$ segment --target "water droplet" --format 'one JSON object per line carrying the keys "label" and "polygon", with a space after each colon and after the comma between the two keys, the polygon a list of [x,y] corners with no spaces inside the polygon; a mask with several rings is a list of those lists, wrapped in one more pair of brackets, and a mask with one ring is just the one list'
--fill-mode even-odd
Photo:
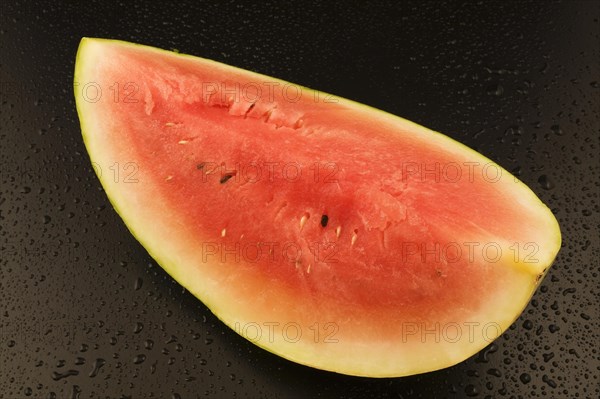
{"label": "water droplet", "polygon": [[497,377],[501,377],[502,376],[501,372],[497,369],[496,368],[492,368],[487,371],[487,374]]}
{"label": "water droplet", "polygon": [[527,373],[522,373],[519,378],[522,383],[524,384],[528,384],[531,380],[531,376]]}
{"label": "water droplet", "polygon": [[146,349],[151,350],[153,348],[154,342],[151,340],[149,339],[145,341],[144,346]]}
{"label": "water droplet", "polygon": [[550,129],[551,129],[554,134],[561,136],[563,135],[563,131],[562,130],[558,124],[554,124],[556,125],[552,125]]}
{"label": "water droplet", "polygon": [[574,355],[578,358],[580,358],[580,356],[578,352],[577,353],[576,349],[571,348],[573,349],[569,349],[568,353]]}
{"label": "water droplet", "polygon": [[474,385],[470,384],[466,386],[464,390],[466,395],[472,397],[477,396],[479,393],[477,389]]}
{"label": "water droplet", "polygon": [[585,320],[590,320],[590,316],[585,313],[581,313],[580,315],[582,319],[583,318]]}
{"label": "water droplet", "polygon": [[476,361],[479,363],[485,363],[489,362],[489,358],[490,354],[494,353],[498,350],[498,346],[495,344],[491,344],[485,348],[481,351],[479,353]]}
{"label": "water droplet", "polygon": [[63,373],[53,372],[52,375],[52,379],[56,381],[66,378],[70,376],[74,376],[79,375],[79,371],[77,370],[72,370],[72,369]]}
{"label": "water droplet", "polygon": [[167,344],[172,343],[177,341],[177,337],[173,335],[171,335],[167,341],[165,343]]}
{"label": "water droplet", "polygon": [[137,278],[135,281],[134,286],[134,290],[138,290],[142,287],[143,283],[143,280],[141,278]]}
{"label": "water droplet", "polygon": [[543,381],[548,384],[551,388],[556,388],[557,386],[556,382],[548,377],[548,375],[544,374],[542,378],[542,382]]}
{"label": "water droplet", "polygon": [[79,399],[79,396],[82,391],[78,385],[73,385],[71,396],[71,399]]}
{"label": "water droplet", "polygon": [[99,358],[95,360],[92,371],[89,373],[89,377],[96,377],[100,369],[106,362],[104,359],[100,358]]}
{"label": "water droplet", "polygon": [[542,355],[545,362],[548,362],[555,356],[553,352],[551,353],[546,353]]}
{"label": "water droplet", "polygon": [[487,88],[487,93],[491,95],[501,96],[503,94],[504,90],[503,86],[502,86],[499,84],[495,84],[490,86]]}
{"label": "water droplet", "polygon": [[549,190],[555,187],[554,183],[550,179],[547,175],[541,175],[538,180],[538,182],[541,186],[544,189]]}
{"label": "water droplet", "polygon": [[134,357],[133,362],[135,364],[139,364],[143,363],[146,359],[146,355],[142,354],[139,354]]}
{"label": "water droplet", "polygon": [[140,333],[143,329],[144,326],[143,325],[141,322],[136,322],[135,326],[133,330],[133,331],[135,334]]}

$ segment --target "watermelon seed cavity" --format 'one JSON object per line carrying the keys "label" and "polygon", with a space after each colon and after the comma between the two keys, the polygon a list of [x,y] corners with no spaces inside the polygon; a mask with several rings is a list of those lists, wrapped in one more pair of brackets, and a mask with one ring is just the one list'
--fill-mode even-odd
{"label": "watermelon seed cavity", "polygon": [[273,111],[276,107],[276,106],[266,111],[263,115],[265,124],[266,123],[268,123],[270,118]]}
{"label": "watermelon seed cavity", "polygon": [[252,103],[246,111],[244,115],[244,118],[247,118],[248,113],[250,113],[255,106],[255,103]]}
{"label": "watermelon seed cavity", "polygon": [[304,123],[303,119],[301,118],[299,118],[295,123],[293,126],[293,129],[298,129],[302,127]]}
{"label": "watermelon seed cavity", "polygon": [[356,228],[353,232],[351,240],[351,246],[355,246],[354,245],[357,239],[357,235],[358,231]]}
{"label": "watermelon seed cavity", "polygon": [[300,221],[300,231],[303,228],[307,220],[309,219],[310,215],[307,213],[305,213],[302,217]]}
{"label": "watermelon seed cavity", "polygon": [[228,173],[222,176],[220,180],[220,183],[223,184],[225,183],[237,173],[234,172],[232,173]]}

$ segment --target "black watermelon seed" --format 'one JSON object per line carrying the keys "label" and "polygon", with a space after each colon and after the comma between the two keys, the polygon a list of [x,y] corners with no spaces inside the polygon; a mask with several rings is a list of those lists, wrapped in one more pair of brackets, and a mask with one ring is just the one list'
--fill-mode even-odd
{"label": "black watermelon seed", "polygon": [[328,223],[328,216],[326,215],[322,215],[321,220],[321,225],[322,227],[326,227]]}
{"label": "black watermelon seed", "polygon": [[196,168],[199,170],[203,169],[204,165],[205,167],[205,162],[202,162],[198,164],[197,163]]}
{"label": "black watermelon seed", "polygon": [[230,173],[228,173],[221,177],[220,182],[222,184],[226,183],[228,180],[234,176],[234,174]]}

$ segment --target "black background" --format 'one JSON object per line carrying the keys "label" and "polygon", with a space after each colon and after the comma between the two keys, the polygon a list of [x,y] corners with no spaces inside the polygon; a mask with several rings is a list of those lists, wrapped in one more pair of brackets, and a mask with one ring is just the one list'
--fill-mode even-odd
{"label": "black background", "polygon": [[[447,3],[407,2],[391,6],[369,1],[360,7],[326,1],[284,8],[279,2],[242,3],[158,2],[148,5],[85,1],[57,5],[3,4],[0,24],[2,101],[1,105],[0,282],[0,398],[32,397],[131,398],[260,397],[391,397],[398,398],[467,397],[517,397],[594,398],[599,396],[599,275],[599,115],[600,106],[599,1]],[[193,54],[249,69],[372,105],[447,134],[476,149],[521,177],[557,215],[563,234],[563,248],[548,275],[524,313],[507,332],[483,352],[454,367],[423,375],[393,379],[370,379],[345,376],[296,365],[253,346],[220,323],[208,309],[167,276],[132,237],[107,200],[92,169],[82,141],[72,93],[73,70],[78,41],[84,36],[122,39]]]}

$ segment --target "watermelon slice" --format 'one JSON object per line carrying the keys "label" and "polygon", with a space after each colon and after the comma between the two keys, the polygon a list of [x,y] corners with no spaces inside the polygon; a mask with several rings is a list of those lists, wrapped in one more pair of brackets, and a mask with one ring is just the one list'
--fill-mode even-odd
{"label": "watermelon slice", "polygon": [[355,102],[212,61],[121,41],[83,38],[80,45],[75,68],[75,96],[85,144],[106,194],[133,234],[169,274],[209,307],[224,323],[258,346],[301,364],[345,374],[375,377],[405,376],[455,365],[485,347],[511,325],[524,309],[557,254],[562,241],[556,218],[529,188],[492,161],[445,136],[408,121]]}

